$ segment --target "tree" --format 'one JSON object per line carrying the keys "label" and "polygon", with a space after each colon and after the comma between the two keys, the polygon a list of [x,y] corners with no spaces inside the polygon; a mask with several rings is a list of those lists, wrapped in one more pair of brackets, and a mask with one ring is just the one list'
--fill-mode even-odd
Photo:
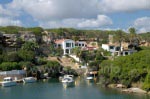
{"label": "tree", "polygon": [[35,53],[32,51],[22,50],[22,49],[18,51],[18,56],[24,61],[33,61],[35,58]]}
{"label": "tree", "polygon": [[19,62],[21,60],[20,57],[19,57],[17,52],[10,52],[12,53],[7,53],[3,54],[3,61],[8,62]]}
{"label": "tree", "polygon": [[81,48],[80,47],[76,47],[72,49],[71,52],[72,53],[76,55],[76,56],[80,56],[79,55],[81,51]]}
{"label": "tree", "polygon": [[49,76],[54,77],[58,77],[62,67],[57,61],[48,61],[46,65],[45,66],[46,73],[47,71],[49,74]]}
{"label": "tree", "polygon": [[27,28],[28,31],[32,31],[35,35],[40,36],[41,36],[43,31],[44,31],[43,28],[39,27],[34,27],[32,28]]}
{"label": "tree", "polygon": [[117,30],[114,37],[115,42],[118,42],[119,44],[120,49],[119,50],[119,55],[120,57],[121,53],[122,42],[125,41],[125,36],[126,36],[124,32],[121,30]]}
{"label": "tree", "polygon": [[6,71],[13,70],[19,70],[23,68],[16,62],[2,62],[4,63],[0,64],[0,70]]}
{"label": "tree", "polygon": [[23,50],[32,51],[36,51],[39,47],[39,45],[35,42],[26,42],[22,45],[21,49]]}
{"label": "tree", "polygon": [[129,27],[129,31],[130,35],[129,33],[130,39],[130,43],[132,43],[132,41],[135,37],[136,36],[136,32],[135,28],[131,27],[130,29]]}
{"label": "tree", "polygon": [[150,72],[149,72],[146,77],[145,80],[144,85],[143,83],[143,87],[146,91],[150,91]]}
{"label": "tree", "polygon": [[136,34],[136,32],[135,28],[132,27],[130,28],[129,29],[130,34],[129,32],[129,37],[130,45],[134,46],[132,47],[134,48],[138,48],[140,40],[141,40],[141,37],[140,36]]}

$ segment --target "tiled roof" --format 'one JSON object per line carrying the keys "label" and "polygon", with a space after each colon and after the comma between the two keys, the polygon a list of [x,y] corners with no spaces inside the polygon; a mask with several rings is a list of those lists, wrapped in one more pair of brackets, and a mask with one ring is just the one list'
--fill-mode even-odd
{"label": "tiled roof", "polygon": [[55,43],[59,44],[63,42],[65,39],[57,39],[59,40],[55,40]]}
{"label": "tiled roof", "polygon": [[59,39],[54,41],[56,44],[60,44],[65,41],[68,40],[72,40],[70,39]]}

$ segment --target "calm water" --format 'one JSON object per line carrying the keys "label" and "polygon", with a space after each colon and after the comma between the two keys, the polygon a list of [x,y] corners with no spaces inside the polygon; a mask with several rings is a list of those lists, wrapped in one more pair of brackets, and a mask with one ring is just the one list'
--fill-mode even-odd
{"label": "calm water", "polygon": [[29,84],[20,84],[16,86],[4,88],[5,87],[0,87],[0,99],[150,99],[150,97],[146,95],[130,94],[128,94],[122,93],[116,90],[112,89],[102,88],[99,86],[93,83],[92,83],[80,78],[78,78],[75,83],[75,86],[73,87],[65,88],[60,82],[56,81],[50,81],[40,82]]}

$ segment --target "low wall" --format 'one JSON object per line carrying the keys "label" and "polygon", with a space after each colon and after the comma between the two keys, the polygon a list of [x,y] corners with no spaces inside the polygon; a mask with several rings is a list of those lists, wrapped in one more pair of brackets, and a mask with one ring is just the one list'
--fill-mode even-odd
{"label": "low wall", "polygon": [[25,77],[26,73],[26,71],[22,70],[13,70],[11,71],[1,71],[0,74],[0,80],[3,80],[3,78],[8,77],[12,77],[14,79],[23,79],[21,78]]}

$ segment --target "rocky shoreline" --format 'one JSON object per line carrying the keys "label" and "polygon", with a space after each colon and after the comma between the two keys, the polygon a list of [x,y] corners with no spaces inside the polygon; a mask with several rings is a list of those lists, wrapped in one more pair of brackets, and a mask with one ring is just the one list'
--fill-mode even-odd
{"label": "rocky shoreline", "polygon": [[110,84],[106,87],[111,88],[119,89],[121,92],[130,93],[134,93],[145,94],[149,94],[150,96],[150,92],[148,92],[144,90],[137,87],[126,88],[126,86],[121,84]]}

